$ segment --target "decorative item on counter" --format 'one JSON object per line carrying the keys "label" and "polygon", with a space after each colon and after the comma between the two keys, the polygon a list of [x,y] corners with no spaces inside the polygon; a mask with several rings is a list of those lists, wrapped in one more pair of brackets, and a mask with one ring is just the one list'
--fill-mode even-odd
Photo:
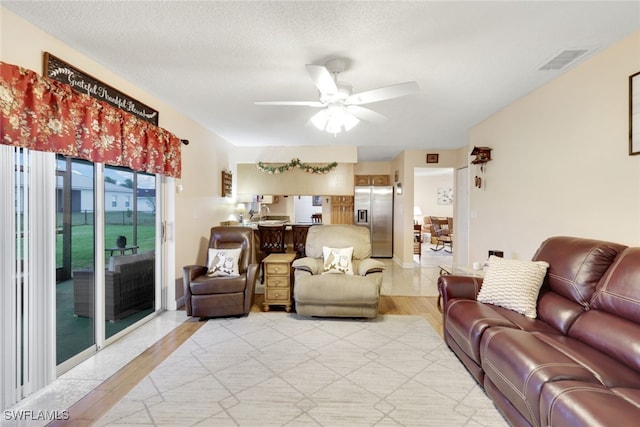
{"label": "decorative item on counter", "polygon": [[308,173],[317,174],[325,174],[332,171],[338,164],[335,162],[329,164],[325,166],[313,166],[302,162],[297,158],[293,158],[289,163],[276,167],[267,165],[262,162],[257,162],[257,168],[263,172],[270,174],[277,174],[282,173],[296,167]]}

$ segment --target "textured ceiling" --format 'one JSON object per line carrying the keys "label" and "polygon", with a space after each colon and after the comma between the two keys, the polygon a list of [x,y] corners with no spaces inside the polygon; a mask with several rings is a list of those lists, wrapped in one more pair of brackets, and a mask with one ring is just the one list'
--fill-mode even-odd
{"label": "textured ceiling", "polygon": [[[537,71],[541,66],[565,49],[590,49],[577,64],[640,28],[640,2],[585,1],[447,2],[300,1],[296,2],[185,1],[127,2],[80,1],[15,2],[2,0],[2,5],[171,105],[236,146],[357,145],[359,161],[389,160],[405,149],[448,149],[466,146],[470,127],[572,67],[575,63],[560,71]],[[390,119],[382,124],[362,122],[349,132],[333,136],[307,125],[308,120],[316,110],[308,107],[255,106],[254,100],[318,100],[318,94],[306,71],[305,64],[321,64],[334,57],[347,58],[348,68],[339,76],[358,92],[407,81],[417,81],[421,88],[418,94],[367,105]]]}

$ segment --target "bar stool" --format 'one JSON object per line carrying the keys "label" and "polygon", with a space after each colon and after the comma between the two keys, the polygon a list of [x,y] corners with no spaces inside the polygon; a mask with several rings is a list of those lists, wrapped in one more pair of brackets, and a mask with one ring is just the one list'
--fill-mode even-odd
{"label": "bar stool", "polygon": [[[272,225],[268,226],[262,225],[258,225],[258,232],[260,244],[259,248],[263,255],[262,258],[264,258],[270,254],[275,253],[283,253],[286,251],[285,240],[285,225]],[[262,275],[261,279],[261,283],[264,283],[264,263],[260,262],[260,267]]]}
{"label": "bar stool", "polygon": [[313,213],[311,217],[313,223],[322,223],[322,214],[320,213]]}
{"label": "bar stool", "polygon": [[292,230],[293,248],[296,253],[296,258],[301,258],[306,256],[305,251],[306,239],[308,231],[312,224],[292,224]]}

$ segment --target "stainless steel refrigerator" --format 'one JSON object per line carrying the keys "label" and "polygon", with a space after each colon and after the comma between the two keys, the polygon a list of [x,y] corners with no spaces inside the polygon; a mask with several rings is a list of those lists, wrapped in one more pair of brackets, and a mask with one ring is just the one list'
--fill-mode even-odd
{"label": "stainless steel refrigerator", "polygon": [[354,223],[369,228],[371,237],[372,247],[372,257],[393,257],[393,186],[355,186],[354,209]]}

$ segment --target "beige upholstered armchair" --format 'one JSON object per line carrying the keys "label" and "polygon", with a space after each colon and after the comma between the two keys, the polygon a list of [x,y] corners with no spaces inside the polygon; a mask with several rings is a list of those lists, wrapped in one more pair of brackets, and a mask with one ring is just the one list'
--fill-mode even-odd
{"label": "beige upholstered armchair", "polygon": [[249,263],[252,251],[253,231],[250,227],[228,226],[212,227],[210,231],[209,250],[206,266],[190,265],[183,267],[183,278],[185,294],[185,307],[187,315],[201,318],[248,315],[254,300],[254,291],[258,265]]}
{"label": "beige upholstered armchair", "polygon": [[[320,225],[309,228],[305,248],[306,257],[293,261],[294,275],[294,300],[297,313],[304,316],[353,317],[377,317],[378,304],[384,264],[371,258],[371,244],[369,231],[366,227],[351,225]],[[349,248],[353,248],[351,257],[345,254],[349,252]]]}

